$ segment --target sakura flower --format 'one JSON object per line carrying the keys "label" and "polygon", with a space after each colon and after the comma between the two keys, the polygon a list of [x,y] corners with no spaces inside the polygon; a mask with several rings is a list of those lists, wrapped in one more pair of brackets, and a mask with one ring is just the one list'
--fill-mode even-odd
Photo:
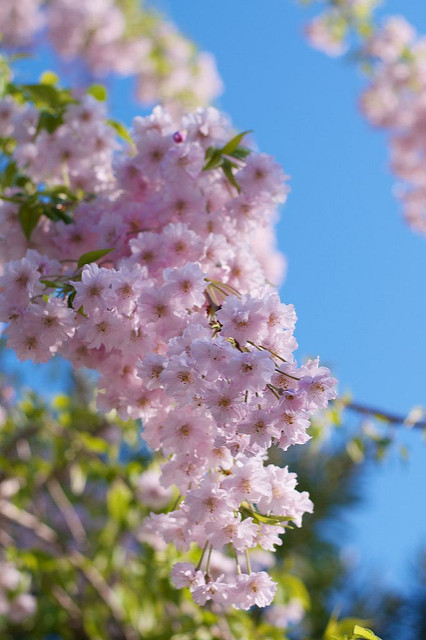
{"label": "sakura flower", "polygon": [[262,301],[251,297],[250,295],[245,295],[240,299],[235,296],[228,296],[217,315],[218,318],[222,325],[222,333],[226,336],[233,337],[237,342],[243,346],[250,340],[258,344],[262,342],[262,340],[266,333],[266,326],[267,318],[263,308]]}
{"label": "sakura flower", "polygon": [[[296,316],[292,305],[283,305],[267,279],[276,266],[273,230],[276,203],[286,197],[285,175],[270,157],[253,152],[234,169],[242,191],[238,194],[221,170],[203,170],[207,147],[223,147],[233,134],[227,119],[214,109],[200,110],[179,120],[161,108],[134,122],[134,156],[124,155],[111,163],[115,142],[104,120],[104,107],[88,98],[65,107],[63,123],[51,134],[45,129],[38,132],[39,110],[29,111],[15,105],[5,105],[5,129],[13,128],[17,141],[14,160],[37,182],[47,185],[62,184],[61,170],[65,164],[71,189],[82,187],[94,196],[74,206],[72,225],[42,217],[30,238],[39,251],[26,251],[27,243],[17,222],[17,206],[0,205],[0,235],[7,237],[4,274],[0,281],[0,320],[7,322],[6,332],[19,357],[41,362],[59,352],[77,367],[86,366],[99,373],[97,404],[100,411],[116,411],[120,418],[142,419],[144,441],[162,457],[158,470],[142,473],[137,491],[141,501],[155,509],[166,506],[177,487],[182,497],[172,512],[150,514],[138,532],[138,539],[163,550],[168,543],[185,552],[195,545],[207,549],[199,568],[180,562],[172,572],[177,587],[189,587],[197,603],[212,601],[216,608],[267,606],[276,587],[263,571],[238,576],[230,558],[223,558],[214,571],[214,558],[226,544],[239,553],[258,545],[271,552],[281,541],[284,526],[259,523],[254,513],[292,518],[297,526],[313,506],[306,492],[298,493],[296,474],[267,463],[267,448],[277,445],[284,449],[307,441],[310,415],[334,397],[334,379],[316,360],[298,367],[293,353],[297,345],[293,334]],[[96,32],[86,31],[87,42],[80,42],[81,33],[71,24],[63,44],[65,52],[84,49],[94,65],[96,52],[103,52],[95,67],[100,70],[110,57],[109,39],[118,47],[123,24],[104,0],[96,7],[75,7],[71,0],[54,0],[73,21],[81,10],[87,23],[96,26]],[[105,261],[76,269],[81,254],[103,247],[113,248]],[[166,29],[165,36],[178,59],[187,59],[187,45]],[[186,86],[189,79],[174,77],[175,86]],[[24,257],[9,262],[15,254]]]}
{"label": "sakura flower", "polygon": [[208,582],[207,584],[195,586],[192,590],[192,595],[194,600],[197,604],[204,605],[207,601],[211,600],[215,603],[222,605],[231,604],[234,591],[233,586],[221,581],[221,576],[217,580]]}
{"label": "sakura flower", "polygon": [[283,516],[289,516],[297,526],[301,526],[301,521],[302,517],[305,512],[312,513],[313,509],[313,505],[308,496],[307,492],[298,492],[295,488],[297,484],[296,474],[289,472],[287,467],[281,468],[274,465],[268,465],[265,470],[269,483],[269,494],[262,496],[258,503],[259,509],[264,513],[271,513]]}
{"label": "sakura flower", "polygon": [[214,548],[220,549],[226,544],[231,543],[237,551],[242,552],[247,548],[254,546],[256,543],[254,542],[258,531],[258,527],[250,517],[241,521],[241,515],[239,514],[231,520],[228,518],[220,518],[216,521],[207,523],[205,528],[208,535],[208,539]]}
{"label": "sakura flower", "polygon": [[186,308],[192,308],[195,306],[202,307],[205,301],[204,291],[206,286],[205,275],[201,270],[198,264],[189,262],[185,266],[175,269],[166,269],[163,274],[164,280],[168,288],[169,295],[175,298]]}
{"label": "sakura flower", "polygon": [[235,608],[248,610],[254,605],[261,607],[268,606],[272,601],[276,591],[277,585],[265,571],[255,573],[237,575],[236,594],[233,604]]}
{"label": "sakura flower", "polygon": [[211,433],[213,425],[211,421],[205,417],[192,411],[189,406],[180,411],[171,412],[164,422],[162,438],[163,442],[163,448],[166,454],[170,454],[176,451],[196,451],[200,448],[203,449],[203,444],[207,443]]}
{"label": "sakura flower", "polygon": [[149,469],[140,476],[138,483],[138,495],[143,503],[154,509],[160,510],[169,504],[173,497],[173,490],[163,488],[160,483],[160,472],[154,469]]}
{"label": "sakura flower", "polygon": [[86,313],[90,313],[97,309],[101,309],[105,307],[105,302],[108,291],[111,288],[112,274],[106,269],[101,268],[95,263],[84,266],[82,271],[81,282],[75,282],[74,286],[76,290],[75,305],[77,310],[81,305]]}
{"label": "sakura flower", "polygon": [[287,604],[275,604],[266,611],[266,618],[269,623],[276,627],[285,629],[291,625],[299,624],[305,615],[303,604],[299,598],[291,598]]}
{"label": "sakura flower", "polygon": [[283,171],[279,164],[274,162],[272,158],[266,154],[250,155],[247,159],[246,164],[239,174],[239,180],[242,187],[248,194],[255,193],[256,195],[265,193],[271,198],[279,201],[284,202],[290,189],[284,182],[289,178]]}
{"label": "sakura flower", "polygon": [[146,388],[150,389],[162,386],[161,375],[165,368],[168,360],[163,356],[155,354],[150,354],[137,364],[138,375],[142,380]]}
{"label": "sakura flower", "polygon": [[195,569],[194,565],[188,562],[178,562],[172,567],[171,577],[172,581],[177,588],[189,587],[191,590],[201,585],[205,584],[204,577],[204,573]]}
{"label": "sakura flower", "polygon": [[237,353],[225,368],[226,375],[237,383],[242,390],[247,390],[255,393],[261,390],[270,382],[275,369],[274,364],[268,352],[254,350],[250,352]]}
{"label": "sakura flower", "polygon": [[230,503],[227,492],[219,488],[209,480],[205,479],[200,485],[200,488],[192,490],[187,495],[186,503],[189,509],[189,515],[193,518],[195,522],[202,522],[206,520],[216,520],[229,516],[233,517],[232,510],[232,506],[235,502]]}
{"label": "sakura flower", "polygon": [[229,491],[234,501],[239,504],[244,501],[253,502],[257,502],[270,496],[270,484],[267,477],[265,468],[260,460],[256,458],[248,459],[241,457],[238,462],[232,469],[233,474],[229,476],[223,481],[221,486],[225,489]]}

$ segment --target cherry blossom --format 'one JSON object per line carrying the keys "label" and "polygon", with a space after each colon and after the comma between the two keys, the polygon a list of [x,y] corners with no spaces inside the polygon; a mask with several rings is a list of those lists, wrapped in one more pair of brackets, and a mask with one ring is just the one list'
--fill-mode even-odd
{"label": "cherry blossom", "polygon": [[[157,107],[151,116],[136,119],[134,126],[134,150],[122,150],[115,161],[98,166],[103,176],[112,171],[108,183],[92,182],[90,193],[74,206],[70,223],[41,218],[27,243],[20,238],[10,250],[19,258],[7,263],[0,281],[0,320],[7,322],[8,341],[20,358],[43,362],[59,352],[77,367],[87,366],[99,372],[98,409],[142,419],[144,440],[164,458],[156,473],[141,476],[138,495],[156,510],[169,503],[172,493],[180,492],[170,513],[152,513],[143,524],[140,535],[147,540],[160,539],[158,545],[173,543],[179,551],[186,552],[196,543],[201,554],[198,568],[179,562],[171,577],[178,588],[188,587],[199,605],[211,601],[221,609],[270,605],[276,587],[265,571],[251,571],[249,553],[256,547],[273,552],[290,521],[300,527],[304,514],[313,511],[307,492],[298,492],[296,474],[268,463],[268,449],[306,443],[311,414],[325,407],[335,394],[335,379],[314,359],[298,367],[294,355],[297,344],[293,335],[296,318],[293,306],[283,304],[267,277],[277,206],[288,197],[287,177],[272,158],[243,147],[229,173],[225,165],[235,139],[229,120],[214,109],[199,110],[177,121],[163,109]],[[67,107],[64,126],[83,118],[89,130],[103,113],[91,101]],[[212,554],[229,548],[235,556],[234,570],[211,575]],[[250,215],[250,233],[243,232],[239,212],[243,202],[250,212],[261,206],[262,216]],[[73,175],[80,175],[86,161],[83,153],[77,152]],[[267,241],[254,251],[257,235],[266,230]],[[36,180],[39,175],[32,164],[21,164]],[[62,148],[60,136],[54,136],[48,144]],[[218,166],[208,167],[213,151],[219,159]]]}

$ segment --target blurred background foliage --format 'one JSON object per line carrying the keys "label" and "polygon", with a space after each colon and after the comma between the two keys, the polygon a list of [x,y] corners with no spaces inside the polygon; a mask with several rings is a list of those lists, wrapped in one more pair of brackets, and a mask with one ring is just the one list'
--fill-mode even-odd
{"label": "blurred background foliage", "polygon": [[[121,422],[113,412],[102,416],[96,410],[93,381],[88,374],[68,372],[67,392],[49,396],[26,389],[8,363],[8,378],[1,381],[0,471],[0,564],[17,569],[21,576],[19,590],[35,597],[35,608],[23,609],[18,617],[0,613],[1,639],[68,640],[74,639],[161,640],[266,639],[313,640],[360,637],[352,634],[355,624],[373,628],[382,639],[415,640],[426,636],[426,552],[413,557],[412,583],[402,593],[393,591],[373,577],[365,584],[344,549],[352,537],[344,519],[350,510],[361,502],[366,491],[363,480],[367,465],[377,464],[386,454],[398,452],[398,439],[389,425],[362,418],[353,422],[345,409],[350,399],[338,400],[311,428],[313,438],[308,446],[294,447],[287,452],[271,452],[272,462],[288,466],[298,474],[300,490],[308,490],[316,507],[313,515],[306,516],[302,529],[288,530],[274,557],[262,551],[254,562],[267,567],[279,585],[276,601],[269,610],[233,611],[225,613],[195,606],[186,592],[175,590],[169,580],[170,564],[178,558],[198,560],[199,549],[183,554],[161,544],[143,529],[143,520],[153,508],[157,511],[172,509],[178,495],[149,493],[141,481],[142,474],[159,466],[155,455],[150,454],[141,437],[141,425],[135,421]],[[0,589],[0,597],[9,601],[9,614],[18,590]],[[219,556],[214,563],[220,573],[232,559]],[[48,367],[54,372],[64,364],[54,360]]]}

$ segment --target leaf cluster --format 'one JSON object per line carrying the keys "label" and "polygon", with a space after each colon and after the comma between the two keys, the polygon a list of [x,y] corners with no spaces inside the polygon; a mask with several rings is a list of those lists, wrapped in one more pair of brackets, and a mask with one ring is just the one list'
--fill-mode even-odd
{"label": "leaf cluster", "polygon": [[205,162],[203,169],[205,171],[216,169],[221,169],[229,183],[240,192],[240,187],[234,176],[234,169],[241,167],[237,162],[243,160],[252,152],[249,148],[239,145],[244,137],[252,131],[246,131],[239,134],[233,138],[221,148],[211,146],[206,149]]}

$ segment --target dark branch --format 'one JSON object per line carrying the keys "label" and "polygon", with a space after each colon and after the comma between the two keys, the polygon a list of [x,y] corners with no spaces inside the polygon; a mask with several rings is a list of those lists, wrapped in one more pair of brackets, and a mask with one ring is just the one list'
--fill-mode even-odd
{"label": "dark branch", "polygon": [[358,413],[382,420],[394,425],[403,425],[409,428],[415,427],[418,428],[426,429],[426,421],[424,420],[415,421],[407,420],[407,417],[392,413],[384,410],[378,409],[355,402],[351,402],[345,403],[345,408]]}

